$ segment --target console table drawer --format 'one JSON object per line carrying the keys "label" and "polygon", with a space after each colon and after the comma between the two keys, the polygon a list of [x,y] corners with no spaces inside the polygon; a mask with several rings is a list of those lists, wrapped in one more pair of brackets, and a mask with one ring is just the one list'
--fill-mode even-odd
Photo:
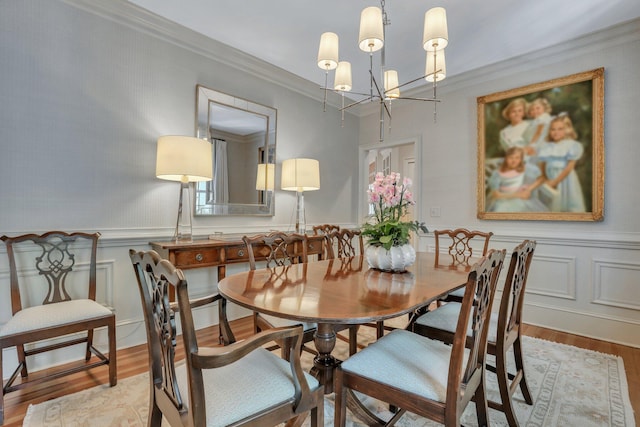
{"label": "console table drawer", "polygon": [[221,264],[220,253],[220,248],[207,248],[204,249],[178,250],[174,251],[175,257],[175,265],[183,269],[217,265]]}
{"label": "console table drawer", "polygon": [[310,255],[322,255],[323,253],[323,240],[317,239],[319,240],[308,240],[307,247],[307,254]]}
{"label": "console table drawer", "polygon": [[233,262],[248,261],[248,253],[245,245],[239,245],[237,246],[230,246],[225,248],[226,262]]}

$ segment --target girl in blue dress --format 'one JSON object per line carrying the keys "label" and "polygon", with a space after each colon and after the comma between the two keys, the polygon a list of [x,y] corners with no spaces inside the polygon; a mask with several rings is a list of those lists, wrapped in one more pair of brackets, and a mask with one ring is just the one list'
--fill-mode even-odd
{"label": "girl in blue dress", "polygon": [[577,136],[571,120],[567,114],[561,114],[551,120],[547,141],[541,144],[538,154],[541,169],[545,178],[545,184],[559,191],[558,199],[554,204],[553,210],[564,212],[585,212],[586,210],[583,193],[579,179],[575,171],[576,162],[581,158],[584,152],[584,148],[580,142],[576,140]]}
{"label": "girl in blue dress", "polygon": [[543,177],[537,165],[525,162],[525,153],[522,147],[511,147],[506,152],[502,163],[499,169],[493,172],[488,182],[488,186],[490,190],[488,208],[488,212],[543,212],[548,211],[548,207],[535,196],[535,189],[542,183]]}

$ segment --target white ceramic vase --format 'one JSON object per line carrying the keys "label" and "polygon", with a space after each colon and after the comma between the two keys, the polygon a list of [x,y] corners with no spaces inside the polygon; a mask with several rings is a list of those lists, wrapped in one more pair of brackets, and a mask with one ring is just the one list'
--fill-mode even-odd
{"label": "white ceramic vase", "polygon": [[384,271],[399,272],[404,272],[411,265],[415,262],[416,256],[414,248],[409,244],[398,246],[393,246],[388,250],[381,246],[375,246],[369,245],[365,250],[365,257],[370,267],[373,268]]}

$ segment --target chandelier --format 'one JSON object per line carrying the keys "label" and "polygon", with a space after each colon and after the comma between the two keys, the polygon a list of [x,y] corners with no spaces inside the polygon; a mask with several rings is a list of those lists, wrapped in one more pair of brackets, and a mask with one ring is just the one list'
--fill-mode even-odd
{"label": "chandelier", "polygon": [[[385,1],[381,0],[381,7],[368,7],[361,11],[358,45],[361,50],[369,54],[369,70],[370,90],[368,94],[352,92],[351,62],[339,60],[339,46],[338,35],[332,32],[325,32],[321,36],[317,60],[318,67],[325,70],[325,76],[323,110],[326,111],[327,90],[342,94],[342,120],[344,124],[344,111],[359,104],[377,101],[380,105],[380,141],[384,140],[384,124],[385,114],[391,119],[390,107],[393,100],[434,101],[434,121],[436,117],[436,104],[441,101],[436,97],[437,82],[442,81],[446,75],[444,49],[448,43],[448,33],[445,8],[439,7],[429,9],[425,14],[423,37],[423,47],[426,52],[425,74],[400,85],[397,71],[385,66],[385,38],[386,28],[390,23],[385,8]],[[432,83],[433,93],[432,98],[402,97],[399,89],[422,79]],[[381,51],[379,78],[383,85],[379,85],[373,70],[373,53]],[[345,106],[344,96],[346,92],[365,97]],[[330,70],[335,70],[333,89],[328,86],[328,75]]]}

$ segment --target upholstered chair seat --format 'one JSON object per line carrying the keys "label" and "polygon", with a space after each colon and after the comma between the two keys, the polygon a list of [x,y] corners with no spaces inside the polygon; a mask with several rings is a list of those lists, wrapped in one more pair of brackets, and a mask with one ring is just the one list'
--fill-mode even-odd
{"label": "upholstered chair seat", "polygon": [[0,337],[4,337],[46,327],[56,327],[110,315],[112,314],[111,310],[105,307],[93,300],[87,299],[78,299],[52,304],[42,305],[25,308],[19,311],[4,324],[0,329]]}
{"label": "upholstered chair seat", "polygon": [[[367,347],[367,351],[359,352],[349,358],[341,364],[343,371],[357,374],[373,381],[411,393],[433,401],[446,402],[447,385],[452,347],[439,341],[430,339],[402,329],[396,329],[385,335]],[[416,359],[416,354],[423,355],[422,359]],[[468,356],[468,350],[465,350],[465,360]],[[370,369],[373,365],[377,369]]]}
{"label": "upholstered chair seat", "polygon": [[[235,363],[215,369],[207,369],[203,370],[205,404],[207,417],[206,427],[231,425],[255,414],[263,412],[269,408],[284,404],[288,402],[293,402],[295,393],[290,363],[265,349],[257,349]],[[179,390],[189,391],[186,365],[183,363],[176,367],[176,374]],[[303,373],[311,391],[318,388],[318,381],[309,374]],[[191,407],[188,394],[184,392],[183,396],[188,407]],[[252,390],[250,399],[246,398],[248,390]]]}
{"label": "upholstered chair seat", "polygon": [[[442,330],[455,334],[455,328],[462,304],[457,302],[450,302],[440,307],[417,318],[415,322],[416,325],[424,326]],[[497,333],[498,321],[497,316],[494,312],[489,321],[488,338],[488,342],[496,343]],[[470,337],[472,333],[470,326],[466,335]]]}

